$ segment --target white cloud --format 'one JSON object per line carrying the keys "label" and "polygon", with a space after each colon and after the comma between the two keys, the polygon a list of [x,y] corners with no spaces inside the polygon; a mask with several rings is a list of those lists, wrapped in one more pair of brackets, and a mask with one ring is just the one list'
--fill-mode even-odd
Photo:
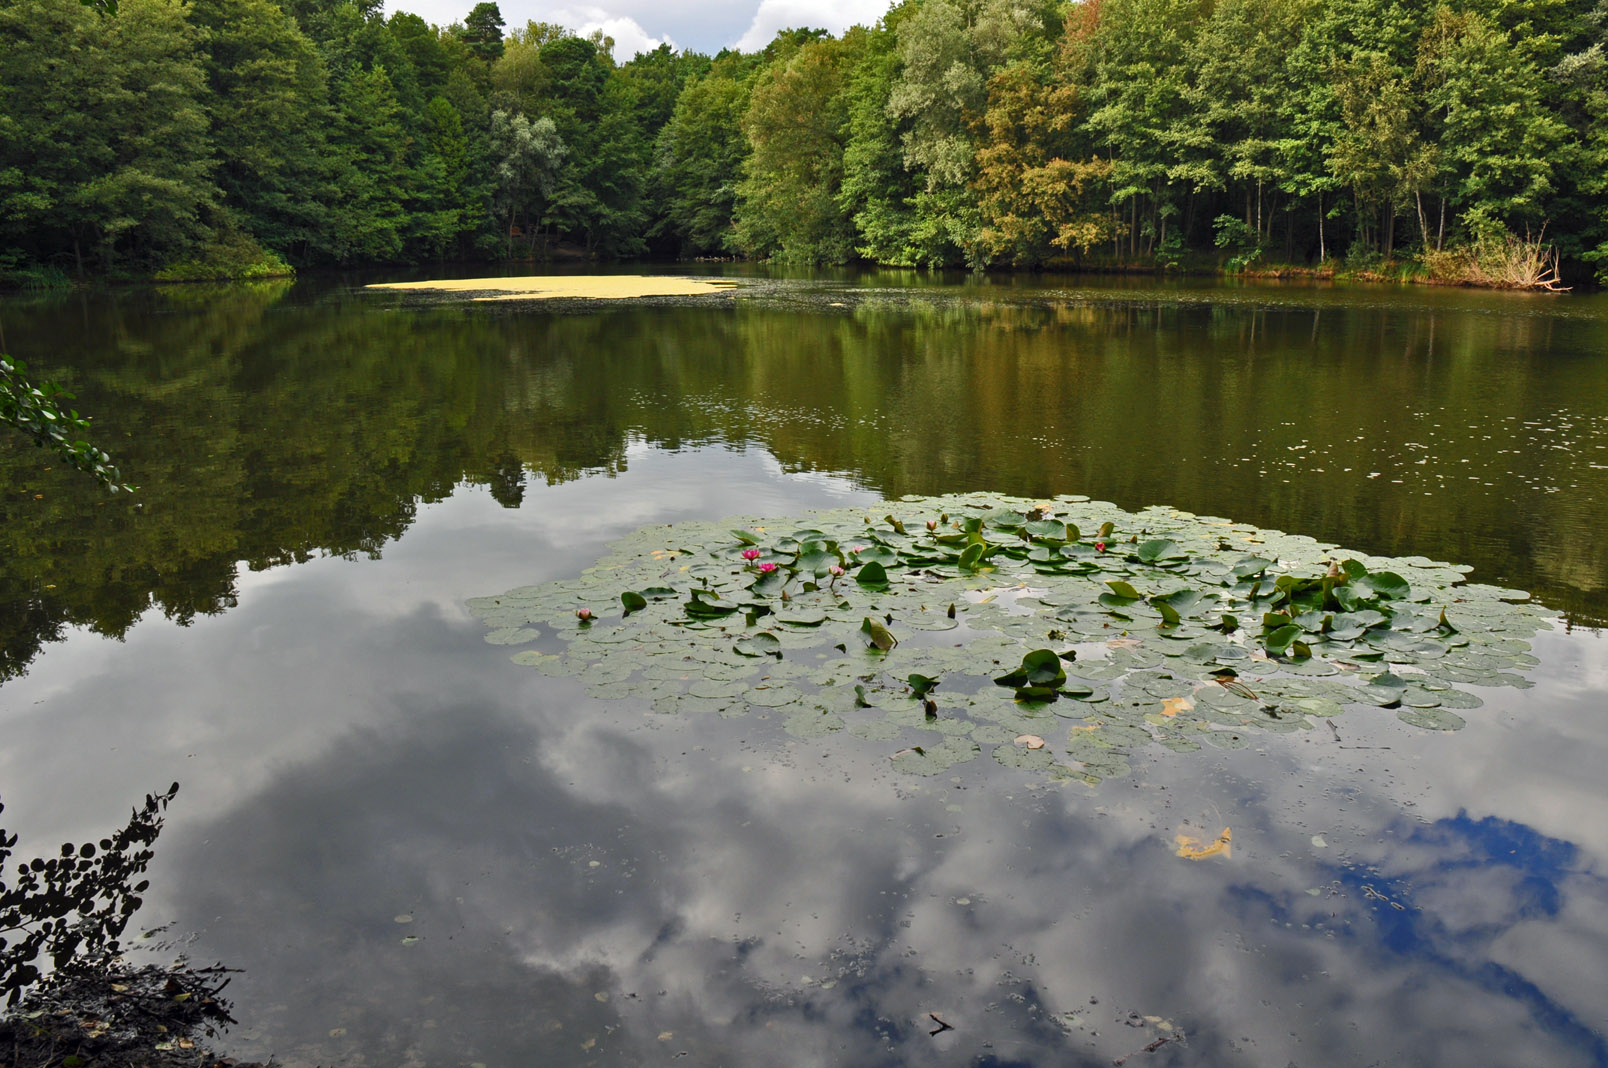
{"label": "white cloud", "polygon": [[[779,30],[792,27],[818,27],[838,35],[854,24],[872,25],[887,12],[890,0],[757,0],[711,0],[607,0],[608,8],[561,0],[551,7],[549,0],[499,0],[500,10],[510,31],[532,20],[560,24],[585,36],[598,28],[615,39],[614,57],[623,62],[639,51],[650,51],[661,43],[712,53],[727,45],[753,51],[765,47]],[[474,0],[388,0],[389,10],[409,10],[440,26],[461,20],[474,5]]]}
{"label": "white cloud", "polygon": [[816,0],[762,0],[752,22],[735,46],[744,51],[754,51],[764,48],[779,30],[798,27],[823,28],[834,34],[839,34],[855,24],[873,25],[890,7],[888,0],[830,0],[824,4]]}
{"label": "white cloud", "polygon": [[639,52],[651,51],[666,42],[676,49],[676,42],[667,34],[656,38],[642,27],[635,18],[611,13],[590,5],[552,10],[544,16],[544,20],[562,25],[584,37],[600,30],[614,41],[613,56],[617,62],[626,62]]}
{"label": "white cloud", "polygon": [[[584,37],[599,29],[615,40],[613,55],[617,62],[627,61],[640,51],[651,51],[663,43],[680,48],[668,32],[657,37],[647,31],[635,17],[590,5],[551,7],[540,4],[532,5],[516,1],[499,4],[508,30],[523,28],[527,21],[541,21],[560,25]],[[410,11],[437,25],[447,25],[461,20],[473,6],[473,0],[394,0],[387,6],[393,11]]]}

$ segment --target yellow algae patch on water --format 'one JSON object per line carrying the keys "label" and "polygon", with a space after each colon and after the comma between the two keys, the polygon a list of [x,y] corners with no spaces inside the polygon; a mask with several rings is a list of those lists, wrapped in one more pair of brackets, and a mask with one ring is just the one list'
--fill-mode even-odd
{"label": "yellow algae patch on water", "polygon": [[1176,855],[1182,858],[1193,860],[1199,860],[1218,855],[1231,856],[1231,830],[1226,826],[1216,840],[1208,843],[1181,832],[1175,835]]}
{"label": "yellow algae patch on water", "polygon": [[364,288],[383,290],[412,290],[434,292],[475,294],[472,299],[480,301],[547,299],[593,299],[612,300],[664,296],[695,296],[725,292],[735,288],[735,283],[679,277],[627,275],[552,275],[546,276],[494,277],[374,284]]}

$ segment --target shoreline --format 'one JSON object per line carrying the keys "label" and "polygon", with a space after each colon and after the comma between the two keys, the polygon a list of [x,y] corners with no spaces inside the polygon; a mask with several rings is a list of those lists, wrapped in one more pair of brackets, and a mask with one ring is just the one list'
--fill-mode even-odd
{"label": "shoreline", "polygon": [[[1236,269],[1199,263],[1164,265],[1114,261],[1057,262],[1034,267],[990,266],[970,273],[1027,276],[1042,274],[1147,276],[1159,279],[1184,277],[1220,280],[1287,281],[1358,284],[1382,287],[1416,285],[1501,292],[1562,293],[1591,293],[1599,290],[1586,279],[1580,285],[1523,284],[1439,275],[1413,260],[1390,261],[1375,267],[1349,269],[1330,259],[1319,265],[1270,262]],[[183,277],[161,277],[165,273],[93,276],[78,278],[57,274],[35,285],[12,277],[0,277],[0,293],[37,294],[72,292],[112,286],[192,287],[202,285],[232,285],[294,281],[303,275],[289,267],[282,271]],[[720,263],[764,265],[771,261],[731,257],[725,258],[693,257],[668,260],[592,261],[601,266],[686,266]],[[437,266],[459,268],[473,266],[493,271],[521,266],[554,268],[555,261],[518,260],[444,263]],[[855,260],[851,263],[812,265],[821,269],[916,270],[944,273],[965,269],[912,267]],[[391,268],[421,268],[419,264],[366,264],[357,266],[308,269],[307,276]],[[402,283],[367,287],[395,288]],[[406,283],[419,289],[426,283]]]}

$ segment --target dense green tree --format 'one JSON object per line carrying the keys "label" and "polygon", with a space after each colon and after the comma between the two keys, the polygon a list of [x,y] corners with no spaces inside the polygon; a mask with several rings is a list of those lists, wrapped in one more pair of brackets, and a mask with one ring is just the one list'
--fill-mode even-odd
{"label": "dense green tree", "polygon": [[563,35],[561,28],[538,22],[530,22],[522,29],[509,34],[504,43],[503,52],[490,69],[490,82],[498,107],[530,114],[542,114],[550,89],[550,78],[542,59],[542,49]]}
{"label": "dense green tree", "polygon": [[1561,104],[1559,117],[1570,127],[1571,187],[1562,205],[1569,228],[1559,236],[1581,252],[1585,261],[1596,264],[1598,282],[1608,285],[1608,0],[1599,0],[1583,17],[1574,49],[1563,56],[1551,73],[1551,80],[1558,88]]}
{"label": "dense green tree", "polygon": [[858,232],[857,251],[861,256],[883,264],[913,266],[916,261],[911,237],[915,224],[914,203],[919,189],[918,176],[906,168],[899,120],[890,114],[887,103],[902,70],[895,27],[915,6],[907,0],[868,33],[863,55],[846,76],[844,93],[847,127],[843,166],[844,174],[839,196]]}
{"label": "dense green tree", "polygon": [[204,51],[210,94],[211,137],[218,156],[217,180],[225,204],[266,246],[296,259],[307,259],[323,246],[336,193],[327,153],[327,133],[330,123],[326,72],[313,44],[274,0],[191,0],[191,19],[206,32]]}
{"label": "dense green tree", "polygon": [[332,226],[331,251],[340,260],[393,261],[401,256],[407,225],[403,204],[408,177],[405,159],[407,144],[399,103],[386,71],[381,68],[371,71],[354,71],[340,87],[337,101],[337,132],[336,182],[341,192]]}
{"label": "dense green tree", "polygon": [[779,58],[758,75],[742,125],[751,147],[739,186],[736,227],[738,244],[751,255],[795,262],[843,262],[853,256],[855,236],[850,216],[840,201],[846,110],[842,92],[843,68],[863,42],[863,32],[840,40],[811,40],[785,58]]}
{"label": "dense green tree", "polygon": [[69,248],[79,271],[92,254],[103,268],[149,264],[188,247],[202,235],[218,199],[206,106],[206,82],[197,48],[199,37],[178,0],[126,0],[116,16],[105,17],[73,0],[19,0],[0,9],[0,205],[5,212],[0,231],[8,242],[41,255]]}
{"label": "dense green tree", "polygon": [[497,110],[492,113],[489,141],[496,180],[492,197],[493,209],[501,221],[506,238],[506,256],[513,258],[515,236],[522,231],[526,238],[526,254],[533,254],[541,231],[540,223],[548,199],[552,196],[559,168],[568,152],[551,119],[545,117],[532,122],[521,114]]}
{"label": "dense green tree", "polygon": [[1421,190],[1435,175],[1436,157],[1434,146],[1424,142],[1414,107],[1415,98],[1406,79],[1396,74],[1384,53],[1370,52],[1336,65],[1333,76],[1334,88],[1341,109],[1343,126],[1329,151],[1329,164],[1334,177],[1350,189],[1355,201],[1358,237],[1364,247],[1379,249],[1389,258],[1395,245],[1395,224],[1398,212],[1410,203],[1421,203]]}
{"label": "dense green tree", "polygon": [[606,256],[632,255],[646,247],[642,235],[646,224],[645,183],[651,147],[630,114],[631,95],[607,54],[594,42],[567,34],[541,46],[540,58],[549,80],[542,113],[551,117],[569,153],[561,169],[546,214],[560,233],[583,243],[588,252]]}
{"label": "dense green tree", "polygon": [[471,175],[476,161],[461,115],[444,96],[434,97],[426,107],[412,144],[407,211],[406,246],[412,254],[442,259],[454,253],[461,235],[475,227],[484,204]]}
{"label": "dense green tree", "polygon": [[1545,223],[1548,197],[1555,191],[1554,160],[1567,135],[1567,129],[1542,103],[1543,80],[1539,70],[1508,34],[1476,12],[1456,13],[1445,7],[1438,9],[1420,50],[1420,73],[1427,86],[1426,101],[1436,120],[1439,162],[1445,173],[1444,186],[1469,229],[1536,229]]}
{"label": "dense green tree", "polygon": [[[1290,193],[1297,176],[1287,152],[1286,102],[1299,92],[1301,75],[1289,62],[1317,0],[1223,0],[1213,7],[1192,44],[1190,62],[1196,73],[1186,97],[1193,126],[1187,132],[1175,126],[1174,143],[1191,146],[1193,171],[1175,165],[1170,176],[1186,181],[1191,193],[1181,225],[1185,234],[1194,233],[1193,217],[1200,194],[1210,189],[1237,190],[1243,203],[1243,224],[1254,234],[1258,248],[1271,244],[1279,191]],[[1293,257],[1293,213],[1286,211],[1287,231],[1286,257]]]}
{"label": "dense green tree", "polygon": [[620,66],[617,72],[621,97],[630,101],[629,111],[645,154],[641,160],[643,179],[643,209],[647,220],[644,231],[651,251],[676,253],[682,250],[682,242],[672,234],[668,224],[667,186],[654,172],[658,137],[670,121],[681,93],[689,81],[706,73],[711,67],[710,57],[700,54],[674,51],[668,44],[662,44],[649,52],[641,53]]}
{"label": "dense green tree", "polygon": [[710,69],[711,61],[707,56],[696,53],[676,52],[667,44],[661,44],[652,51],[639,54],[619,67],[622,81],[631,88],[632,112],[639,127],[651,141],[670,119],[679,96],[689,81],[702,75]]}
{"label": "dense green tree", "polygon": [[980,218],[968,190],[975,175],[976,144],[972,132],[986,105],[986,76],[969,31],[968,11],[950,0],[926,0],[897,24],[899,74],[886,103],[889,116],[900,123],[905,167],[921,176],[921,184],[912,200],[914,211],[908,239],[913,263],[937,265],[964,261],[975,249]]}
{"label": "dense green tree", "polygon": [[1111,164],[1112,201],[1119,209],[1124,232],[1118,246],[1128,257],[1141,257],[1168,243],[1168,227],[1180,212],[1180,193],[1222,186],[1217,161],[1202,157],[1199,137],[1178,138],[1178,119],[1190,110],[1189,56],[1208,7],[1203,0],[1104,0],[1091,46],[1097,56],[1089,92],[1090,122]]}
{"label": "dense green tree", "polygon": [[392,15],[387,24],[389,31],[414,72],[420,92],[433,95],[439,93],[445,88],[452,69],[451,58],[437,31],[416,14],[398,11]]}
{"label": "dense green tree", "polygon": [[111,151],[98,122],[98,88],[110,74],[94,12],[71,0],[33,0],[0,6],[0,239],[18,253],[44,259],[70,248],[82,263],[83,231],[71,200],[76,184],[99,169]]}
{"label": "dense green tree", "polygon": [[679,94],[673,112],[655,140],[653,171],[657,197],[662,213],[653,233],[674,239],[683,255],[727,255],[739,251],[733,224],[737,202],[737,186],[749,148],[740,123],[748,107],[753,63],[731,53],[716,60],[705,75],[691,79]]}

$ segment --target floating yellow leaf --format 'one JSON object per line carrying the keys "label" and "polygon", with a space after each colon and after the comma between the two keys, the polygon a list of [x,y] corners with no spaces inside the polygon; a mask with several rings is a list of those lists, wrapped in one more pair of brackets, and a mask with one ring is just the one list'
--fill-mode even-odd
{"label": "floating yellow leaf", "polygon": [[1182,832],[1175,834],[1176,855],[1184,859],[1197,860],[1218,855],[1231,856],[1231,829],[1225,827],[1215,841],[1208,843]]}
{"label": "floating yellow leaf", "polygon": [[1024,734],[1016,737],[1014,740],[1015,744],[1022,745],[1029,749],[1040,749],[1044,747],[1045,743],[1044,739],[1040,736],[1028,734]]}
{"label": "floating yellow leaf", "polygon": [[1169,717],[1174,717],[1180,713],[1194,708],[1194,702],[1185,696],[1163,699],[1162,715]]}

